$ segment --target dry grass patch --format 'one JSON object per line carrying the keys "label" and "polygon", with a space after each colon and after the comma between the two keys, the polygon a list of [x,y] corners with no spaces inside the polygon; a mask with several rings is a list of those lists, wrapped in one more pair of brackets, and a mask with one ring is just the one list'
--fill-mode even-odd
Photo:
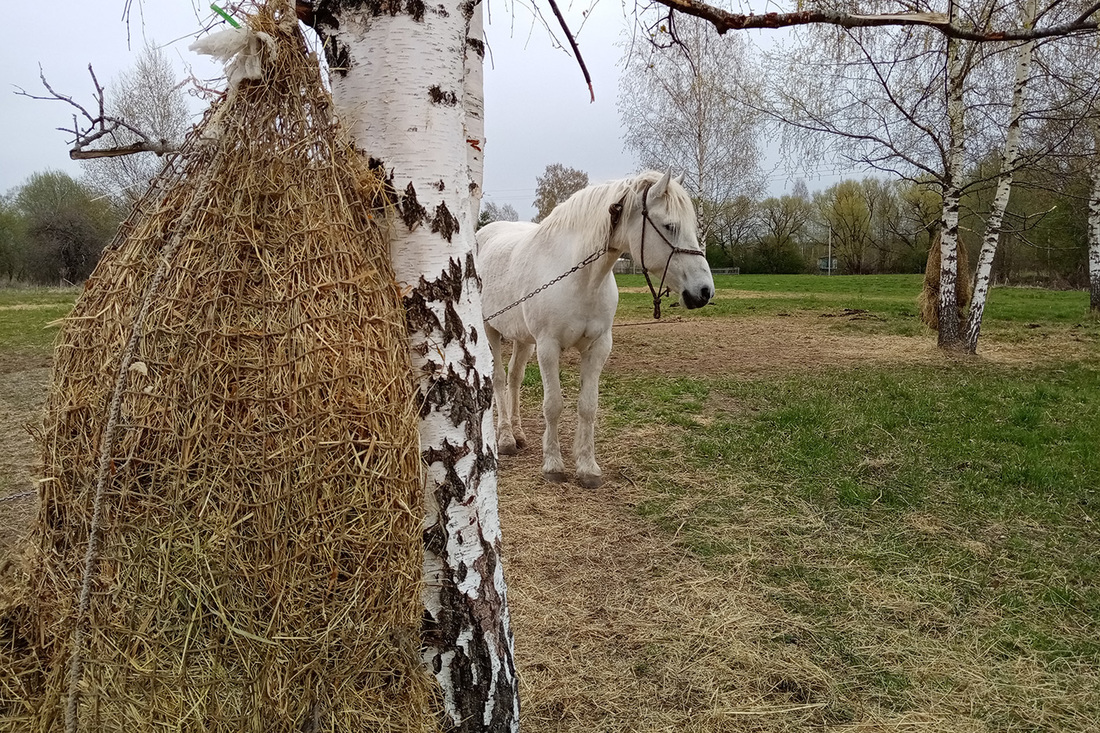
{"label": "dry grass patch", "polygon": [[[787,316],[761,316],[745,318],[694,318],[674,317],[656,321],[622,320],[614,330],[615,346],[607,366],[609,371],[678,376],[727,376],[741,378],[811,372],[825,368],[882,365],[935,365],[944,363],[945,355],[926,332],[916,336],[858,333],[832,327],[832,319],[826,326],[821,315],[798,314]],[[1022,341],[1003,342],[988,337],[982,342],[976,361],[997,365],[1036,366],[1057,361],[1089,358],[1097,354],[1097,344],[1065,330],[1053,330]]]}

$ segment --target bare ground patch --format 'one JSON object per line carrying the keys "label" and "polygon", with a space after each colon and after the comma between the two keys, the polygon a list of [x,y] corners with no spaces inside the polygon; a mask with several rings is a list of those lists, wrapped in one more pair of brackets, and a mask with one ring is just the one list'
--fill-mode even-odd
{"label": "bare ground patch", "polygon": [[536,446],[502,462],[500,496],[507,576],[522,696],[525,731],[649,731],[802,730],[828,721],[829,674],[797,652],[779,665],[765,661],[760,642],[783,634],[782,614],[751,588],[740,572],[710,573],[670,537],[655,530],[631,510],[641,495],[623,455],[607,454],[606,445],[601,452],[609,483],[595,492],[572,484],[546,484],[541,477],[540,452]]}
{"label": "bare ground patch", "polygon": [[38,359],[29,359],[21,365],[27,368],[3,372],[0,381],[0,567],[4,564],[6,558],[18,553],[17,546],[27,531],[36,506],[36,497],[24,495],[35,490],[35,448],[28,426],[40,421],[49,377],[49,366],[37,366]]}
{"label": "bare ground patch", "polygon": [[[833,323],[859,319],[859,312],[834,314],[828,323],[823,315],[794,315],[787,317],[720,318],[692,319],[674,317],[657,321],[633,321],[617,323],[613,333],[615,343],[607,369],[614,371],[683,375],[746,377],[806,372],[826,368],[865,365],[916,364],[944,364],[951,358],[938,349],[934,333],[924,331],[918,336],[863,334],[833,328]],[[1030,365],[1096,354],[1096,345],[1076,338],[1071,332],[1049,332],[1020,343],[999,343],[988,338],[980,344],[977,360],[995,364]]]}

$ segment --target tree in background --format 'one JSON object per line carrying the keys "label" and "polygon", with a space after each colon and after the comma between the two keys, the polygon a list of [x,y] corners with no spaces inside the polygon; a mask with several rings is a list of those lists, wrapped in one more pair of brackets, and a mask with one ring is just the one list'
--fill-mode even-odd
{"label": "tree in background", "polygon": [[24,220],[8,197],[0,197],[0,277],[6,277],[9,283],[17,279],[22,280],[25,275],[26,240]]}
{"label": "tree in background", "polygon": [[871,253],[875,246],[872,229],[873,203],[859,182],[847,179],[814,196],[815,209],[827,231],[828,240],[833,256],[838,260],[840,272],[847,274],[863,274],[871,269]]}
{"label": "tree in background", "polygon": [[508,204],[499,205],[491,201],[483,201],[481,211],[478,219],[477,228],[479,229],[489,223],[496,221],[518,221],[519,217],[518,213],[512,205]]}
{"label": "tree in background", "polygon": [[625,73],[621,76],[618,105],[625,132],[625,143],[644,168],[669,169],[684,174],[684,184],[695,200],[704,239],[727,211],[722,208],[740,197],[757,197],[763,190],[763,179],[759,163],[759,113],[743,102],[758,94],[751,80],[757,76],[746,40],[736,35],[719,36],[707,22],[688,16],[671,16],[650,26],[650,43],[633,46],[624,59]]}
{"label": "tree in background", "polygon": [[713,265],[721,267],[736,266],[745,271],[752,247],[759,238],[761,231],[761,217],[758,202],[749,196],[740,195],[721,203],[701,202],[698,207],[700,217],[711,222],[705,241],[709,259]]}
{"label": "tree in background", "polygon": [[805,260],[800,252],[806,227],[810,220],[811,206],[807,196],[796,188],[794,194],[768,198],[760,204],[761,235],[755,255],[755,270],[766,273],[799,273],[806,268]]}
{"label": "tree in background", "polygon": [[[151,44],[147,44],[132,69],[122,72],[110,85],[106,100],[108,113],[143,131],[147,136],[160,141],[167,147],[176,147],[182,141],[190,127],[190,117],[183,90],[177,82],[171,65],[163,53]],[[115,204],[127,209],[144,193],[150,181],[163,167],[163,157],[150,153],[85,159],[81,161],[85,181],[92,187],[109,195]],[[136,142],[140,139],[131,129],[120,127],[94,144],[90,149],[121,148]]]}
{"label": "tree in background", "polygon": [[18,189],[14,199],[14,209],[22,219],[25,235],[24,266],[28,280],[42,284],[75,283],[86,279],[97,263],[101,252],[112,236],[119,223],[119,217],[107,201],[94,195],[87,187],[62,172],[49,171],[34,174]]}
{"label": "tree in background", "polygon": [[588,186],[589,182],[588,173],[555,163],[547,166],[542,176],[536,177],[536,197],[533,203],[537,211],[536,215],[533,221],[540,222],[553,210],[555,206],[568,198],[574,193]]}

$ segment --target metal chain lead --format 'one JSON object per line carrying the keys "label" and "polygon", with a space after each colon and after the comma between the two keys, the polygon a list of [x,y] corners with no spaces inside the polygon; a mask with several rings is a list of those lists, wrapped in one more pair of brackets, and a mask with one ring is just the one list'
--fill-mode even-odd
{"label": "metal chain lead", "polygon": [[569,270],[505,307],[484,318],[486,322],[521,304],[572,274],[586,267],[601,258],[608,250],[605,248],[593,253]]}

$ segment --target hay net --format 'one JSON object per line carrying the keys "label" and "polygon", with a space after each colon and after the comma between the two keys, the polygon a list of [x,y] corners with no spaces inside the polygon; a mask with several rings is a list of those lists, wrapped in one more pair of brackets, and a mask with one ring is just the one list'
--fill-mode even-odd
{"label": "hay net", "polygon": [[[123,226],[90,280],[59,338],[43,436],[44,472],[21,639],[26,642],[0,690],[0,722],[31,731],[421,731],[436,727],[434,687],[419,660],[422,513],[417,421],[403,314],[384,238],[383,186],[339,135],[318,71],[290,14],[265,7],[247,21],[252,31],[265,33],[262,80],[243,80],[207,116]],[[112,395],[120,384],[117,419],[110,423]],[[104,466],[103,479],[97,515],[97,471]],[[79,605],[85,576],[89,578],[85,610]],[[92,537],[97,541],[92,563],[85,557]]]}

